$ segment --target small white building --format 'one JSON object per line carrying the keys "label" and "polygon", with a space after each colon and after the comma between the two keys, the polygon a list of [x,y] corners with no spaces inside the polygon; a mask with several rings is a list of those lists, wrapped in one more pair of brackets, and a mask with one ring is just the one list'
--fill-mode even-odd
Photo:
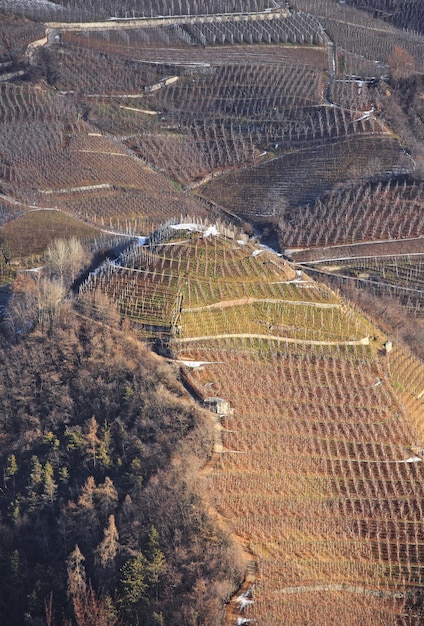
{"label": "small white building", "polygon": [[211,411],[215,413],[223,416],[227,416],[231,414],[231,410],[230,403],[222,398],[216,397],[209,397],[204,399],[203,403],[206,408]]}
{"label": "small white building", "polygon": [[387,354],[392,351],[393,347],[392,341],[388,340],[384,343],[384,347],[386,354]]}

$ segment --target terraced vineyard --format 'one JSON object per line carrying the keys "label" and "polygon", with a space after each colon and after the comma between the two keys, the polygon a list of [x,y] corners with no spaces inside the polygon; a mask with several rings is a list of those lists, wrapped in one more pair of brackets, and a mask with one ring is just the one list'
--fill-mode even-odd
{"label": "terraced vineyard", "polygon": [[[110,317],[129,319],[116,332],[134,331],[134,337],[148,341],[170,360],[187,390],[208,412],[214,430],[211,456],[201,471],[202,495],[212,517],[243,552],[246,572],[240,590],[226,590],[225,626],[262,625],[418,626],[423,623],[424,553],[423,485],[424,367],[413,355],[395,344],[370,319],[313,277],[366,288],[375,295],[393,295],[419,324],[424,308],[424,214],[423,88],[424,48],[421,35],[397,29],[398,13],[390,23],[337,0],[294,0],[291,7],[266,0],[91,0],[65,0],[60,4],[19,5],[21,11],[63,20],[45,26],[11,17],[0,31],[0,286],[8,285],[22,268],[42,264],[44,251],[55,238],[76,236],[89,241],[90,253],[79,288],[78,316],[88,324],[91,305],[97,325],[110,303]],[[287,260],[254,240],[255,228],[275,234]],[[199,572],[187,594],[208,596]],[[120,236],[119,245],[103,245],[104,237]],[[116,588],[123,582],[117,549]],[[159,574],[150,572],[154,581],[159,612]],[[387,3],[375,0],[364,3],[383,11]],[[12,79],[7,73],[15,63],[22,70]],[[411,0],[407,16],[418,14],[417,4]],[[19,25],[14,43],[10,38],[15,20]],[[197,622],[195,608],[184,624]],[[155,623],[169,618],[155,611]]]}
{"label": "terraced vineyard", "polygon": [[423,186],[422,181],[404,178],[389,178],[388,180],[376,182],[368,182],[358,185],[351,185],[341,190],[333,191],[302,210],[287,211],[285,216],[280,220],[281,244],[284,248],[306,248],[333,245],[342,245],[376,241],[395,240],[417,237],[424,235]]}
{"label": "terraced vineyard", "polygon": [[[319,624],[316,602],[324,602],[326,620],[337,620],[342,624],[368,624],[377,619],[386,624],[396,623],[400,613],[406,612],[404,592],[422,583],[422,514],[420,506],[422,473],[421,461],[411,462],[410,442],[417,436],[391,391],[390,380],[381,365],[362,349],[348,353],[340,349],[287,351],[276,345],[253,349],[246,344],[228,347],[203,343],[184,350],[180,358],[213,362],[189,377],[207,394],[212,381],[213,393],[233,401],[234,415],[222,419],[223,433],[223,451],[210,476],[219,510],[234,520],[234,528],[254,557],[258,568],[252,603],[243,613],[263,624],[299,623],[311,616]],[[376,602],[377,590],[381,591],[382,601]]]}
{"label": "terraced vineyard", "polygon": [[[418,436],[411,415],[407,415],[393,390],[386,359],[377,356],[373,346],[342,344],[348,335],[357,339],[368,332],[356,317],[356,328],[351,327],[352,313],[345,309],[324,308],[321,297],[315,303],[320,314],[311,325],[323,342],[328,338],[324,319],[330,321],[336,345],[293,343],[276,338],[219,337],[223,326],[205,327],[205,311],[181,312],[182,335],[199,334],[192,320],[197,313],[199,328],[210,336],[191,341],[177,340],[174,345],[179,359],[206,362],[201,369],[186,368],[185,375],[202,396],[216,395],[230,401],[234,413],[221,418],[222,451],[210,471],[211,492],[217,494],[216,507],[227,519],[257,565],[256,579],[229,609],[228,623],[235,623],[238,615],[266,624],[320,622],[318,603],[325,605],[326,620],[343,624],[398,623],[399,614],[407,612],[406,590],[422,583],[423,524],[420,505],[422,472],[420,458],[413,455],[411,446]],[[232,333],[247,332],[250,317],[244,305],[234,304]],[[308,305],[279,303],[275,305],[287,322],[295,307],[307,309]],[[261,320],[266,321],[270,310],[264,302]],[[419,617],[410,617],[408,623],[419,623]],[[336,306],[330,292],[326,302]],[[340,323],[333,315],[337,310]]]}
{"label": "terraced vineyard", "polygon": [[378,256],[363,256],[340,259],[334,259],[320,263],[305,264],[317,278],[320,274],[331,276],[335,282],[350,283],[359,288],[365,289],[378,296],[392,296],[402,305],[404,309],[418,318],[422,318],[424,314],[423,282],[424,278],[423,272],[424,268],[423,255],[419,253],[414,253],[405,255],[385,254]]}
{"label": "terraced vineyard", "polygon": [[[380,171],[397,171],[401,173],[407,169],[408,159],[397,141],[388,137],[380,137],[358,136],[296,151],[249,168],[217,178],[202,187],[202,195],[225,206],[233,212],[253,221],[258,221],[274,217],[278,222],[278,217],[287,206],[292,207],[310,202],[319,195],[329,191],[337,181],[348,181],[354,176],[367,176],[370,171],[370,157],[377,160]],[[302,230],[303,236],[308,236],[307,231]],[[321,228],[321,223],[317,223],[316,229]]]}
{"label": "terraced vineyard", "polygon": [[[117,136],[117,153],[128,148],[151,166],[188,188],[223,172],[228,174],[222,181],[218,178],[202,188],[202,195],[231,212],[256,222],[281,215],[286,205],[293,206],[311,201],[341,181],[381,174],[410,172],[415,166],[376,112],[373,85],[361,80],[350,80],[338,69],[342,59],[336,59],[320,22],[310,13],[282,8],[266,12],[263,8],[249,13],[193,17],[189,14],[155,20],[152,12],[150,21],[129,21],[116,27],[111,21],[85,28],[70,24],[61,34],[61,47],[50,47],[47,52],[49,62],[56,67],[52,82],[60,89],[84,91],[88,121]],[[350,68],[355,51],[344,50],[344,73]],[[119,162],[115,161],[116,174],[121,176]],[[123,175],[124,183],[130,175],[130,167]]]}
{"label": "terraced vineyard", "polygon": [[[414,598],[424,583],[423,465],[420,445],[424,411],[422,391],[424,387],[423,370],[412,356],[397,349],[384,355],[384,337],[367,320],[341,302],[335,294],[316,283],[264,248],[259,248],[223,225],[196,224],[170,224],[144,246],[134,244],[113,265],[109,263],[88,280],[82,291],[104,289],[139,324],[144,334],[167,336],[168,345],[181,368],[181,375],[198,399],[221,398],[230,403],[232,410],[217,418],[214,456],[204,472],[217,515],[222,516],[246,552],[248,576],[241,590],[228,605],[226,624],[233,625],[246,618],[269,626],[279,623],[321,623],[320,613],[324,605],[326,623],[354,624],[419,624],[421,618],[413,609]],[[164,309],[162,297],[174,305]],[[140,305],[130,312],[136,298]]]}
{"label": "terraced vineyard", "polygon": [[[356,55],[356,71],[367,66],[373,71],[367,76],[383,76],[388,74],[388,57],[396,47],[401,47],[413,56],[417,71],[422,71],[424,64],[424,55],[420,36],[417,32],[422,26],[420,14],[409,0],[397,5],[397,9],[402,15],[402,19],[397,18],[391,23],[384,14],[374,14],[348,6],[350,4],[365,9],[370,2],[327,2],[327,0],[295,0],[293,4],[295,9],[310,13],[318,17],[332,41],[342,49]],[[415,10],[417,20],[414,24],[406,26],[408,19]],[[393,24],[399,24],[399,29]],[[371,61],[367,65],[366,60]]]}
{"label": "terraced vineyard", "polygon": [[[309,14],[287,12],[283,10],[267,13],[255,13],[233,16],[228,14],[214,16],[206,20],[178,17],[173,25],[170,19],[164,26],[159,25],[134,28],[133,25],[118,31],[97,29],[91,33],[93,47],[104,50],[106,41],[109,51],[127,56],[130,52],[144,55],[145,48],[164,48],[168,46],[183,48],[229,44],[293,43],[314,45],[322,45],[326,39],[319,21]],[[65,41],[81,40],[81,34],[77,30],[76,35],[65,34]]]}
{"label": "terraced vineyard", "polygon": [[[102,228],[116,229],[120,232],[145,232],[173,216],[180,213],[204,216],[208,213],[205,205],[186,195],[164,175],[153,169],[121,143],[94,130],[79,119],[76,110],[63,95],[43,93],[31,87],[3,84],[0,88],[0,105],[2,113],[0,147],[0,178],[3,197],[2,221],[11,220],[23,213],[40,208],[60,210],[66,215]],[[76,224],[75,235],[85,226]]]}
{"label": "terraced vineyard", "polygon": [[247,333],[253,335],[275,335],[292,339],[319,340],[324,338],[338,340],[357,341],[359,329],[355,316],[350,315],[335,301],[331,294],[306,278],[298,275],[289,267],[277,262],[271,252],[255,248],[248,244],[245,237],[223,227],[230,235],[231,247],[225,239],[214,236],[199,237],[196,232],[206,230],[201,224],[192,224],[195,233],[181,238],[178,233],[185,228],[171,223],[165,230],[166,241],[140,245],[137,239],[115,262],[106,261],[81,287],[82,292],[101,290],[118,302],[121,310],[144,326],[153,325],[154,319],[149,315],[145,317],[150,295],[152,301],[159,297],[158,304],[152,308],[156,311],[158,327],[169,326],[169,331],[187,341],[193,336],[231,333],[235,322],[243,316]]}
{"label": "terraced vineyard", "polygon": [[424,23],[423,4],[418,0],[408,0],[401,6],[388,0],[368,0],[357,2],[357,0],[348,0],[348,3],[354,6],[358,5],[363,9],[367,9],[371,15],[380,16],[401,27],[417,31],[422,32],[424,27]]}

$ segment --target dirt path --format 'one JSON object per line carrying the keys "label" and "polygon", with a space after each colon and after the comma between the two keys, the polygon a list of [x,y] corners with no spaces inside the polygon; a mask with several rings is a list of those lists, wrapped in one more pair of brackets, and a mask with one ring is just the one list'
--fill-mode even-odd
{"label": "dirt path", "polygon": [[227,334],[222,334],[202,336],[173,339],[176,344],[182,344],[199,341],[232,338],[241,338],[273,340],[286,343],[310,345],[322,345],[337,346],[341,345],[345,346],[362,345],[369,345],[369,338],[365,337],[358,340],[342,341],[329,341],[309,340],[285,337],[273,335],[241,333],[231,333]]}
{"label": "dirt path", "polygon": [[235,21],[253,21],[265,19],[271,19],[280,17],[286,10],[278,6],[264,11],[222,14],[217,13],[213,15],[180,15],[148,17],[122,18],[110,18],[106,20],[87,22],[46,22],[47,31],[54,31],[58,30],[69,31],[96,30],[115,30],[121,28],[130,29],[153,28],[191,23],[195,24],[202,23],[208,23],[214,21],[222,22]]}
{"label": "dirt path", "polygon": [[[240,536],[233,531],[228,522],[229,517],[225,516],[218,511],[205,497],[204,499],[207,508],[209,516],[213,519],[219,528],[240,548],[245,564],[245,576],[240,586],[229,601],[225,611],[224,626],[232,626],[237,622],[237,618],[243,615],[241,602],[249,601],[254,589],[255,584],[258,580],[258,570],[255,556],[249,546],[249,538]],[[217,463],[219,463],[220,456],[223,451],[221,419],[219,415],[208,411],[213,421],[214,435],[214,439],[211,457],[200,472],[200,476],[207,476],[212,473]]]}
{"label": "dirt path", "polygon": [[53,207],[39,207],[35,205],[30,205],[27,203],[21,202],[10,196],[2,194],[0,194],[0,200],[2,200],[12,205],[25,207],[26,209],[34,211],[35,210],[60,210]]}
{"label": "dirt path", "polygon": [[187,308],[182,309],[182,313],[191,313],[198,312],[210,309],[222,309],[252,304],[253,303],[265,303],[278,304],[283,303],[306,306],[311,306],[321,308],[341,308],[341,304],[337,303],[323,303],[307,301],[298,301],[267,298],[262,298],[249,297],[237,299],[220,301],[209,305]]}

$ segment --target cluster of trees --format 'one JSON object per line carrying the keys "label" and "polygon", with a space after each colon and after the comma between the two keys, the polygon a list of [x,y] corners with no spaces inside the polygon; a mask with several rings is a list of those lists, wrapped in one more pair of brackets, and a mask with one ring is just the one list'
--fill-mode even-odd
{"label": "cluster of trees", "polygon": [[[0,409],[0,622],[10,625],[76,624],[80,626],[142,623],[148,625],[219,624],[224,603],[230,597],[241,576],[240,562],[223,533],[212,523],[196,483],[197,472],[210,453],[210,432],[201,413],[187,400],[171,369],[128,335],[77,315],[69,303],[63,303],[54,319],[24,336],[17,334],[13,343],[1,338]],[[64,268],[56,262],[58,277]]]}
{"label": "cluster of trees", "polygon": [[56,239],[47,247],[44,257],[45,265],[32,272],[19,274],[11,288],[11,297],[3,321],[3,329],[10,338],[15,338],[28,332],[36,326],[45,329],[56,323],[61,314],[61,304],[83,264],[86,252],[79,239],[72,237],[68,239]]}

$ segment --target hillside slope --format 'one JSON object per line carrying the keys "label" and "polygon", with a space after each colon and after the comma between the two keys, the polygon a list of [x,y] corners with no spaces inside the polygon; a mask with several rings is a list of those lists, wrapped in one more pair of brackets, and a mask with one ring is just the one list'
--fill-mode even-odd
{"label": "hillside slope", "polygon": [[[411,624],[421,620],[410,604],[409,590],[419,589],[423,581],[422,559],[423,533],[421,506],[422,457],[416,457],[413,450],[422,437],[423,405],[408,386],[410,376],[396,366],[401,353],[383,355],[381,336],[361,317],[306,278],[276,277],[274,273],[288,271],[284,264],[263,252],[253,258],[267,277],[243,283],[254,302],[233,301],[223,308],[182,308],[180,335],[173,344],[178,360],[206,361],[204,367],[184,369],[186,377],[202,397],[217,396],[229,402],[233,410],[220,418],[222,449],[210,474],[211,492],[216,494],[216,508],[226,517],[256,564],[256,578],[228,614],[228,624],[239,614],[264,624],[301,623],[307,618],[315,624],[339,623],[343,624],[398,623],[399,615],[410,611]],[[220,246],[219,238],[214,251],[209,243],[210,264]],[[277,303],[269,298],[273,289],[280,290]],[[255,252],[241,248],[244,259]],[[231,291],[238,281],[232,271]],[[369,345],[360,338],[374,336]],[[221,282],[218,272],[214,278],[218,287]],[[228,277],[223,277],[222,284],[228,285]],[[290,289],[290,296],[280,293]]]}
{"label": "hillside slope", "polygon": [[[422,35],[401,30],[387,20],[336,0],[293,0],[292,7],[262,0],[65,0],[61,2],[16,0],[13,9],[49,23],[0,14],[0,262],[2,330],[0,385],[0,621],[9,624],[52,625],[241,626],[251,622],[263,625],[418,626],[423,622],[424,547],[423,494],[424,368],[399,342],[403,337],[423,356],[423,210],[424,134],[423,94],[424,48]],[[85,240],[77,258],[51,263],[54,246],[69,250],[73,235]],[[284,251],[284,259],[253,239],[260,231]],[[143,342],[148,341],[163,357],[153,356]]]}
{"label": "hillside slope", "polygon": [[[208,465],[209,497],[213,498],[217,519],[224,519],[245,551],[248,564],[245,585],[227,609],[228,625],[243,617],[266,624],[286,623],[299,624],[308,618],[315,624],[369,624],[374,623],[397,624],[401,614],[407,613],[412,624],[420,621],[413,599],[423,583],[424,528],[421,509],[423,460],[421,452],[424,413],[422,368],[399,349],[386,353],[384,336],[371,323],[333,294],[265,249],[256,247],[226,227],[197,224],[171,224],[146,251],[134,248],[126,257],[126,267],[116,266],[113,273],[131,277],[130,265],[141,283],[146,279],[175,285],[179,305],[168,323],[167,342],[187,387],[197,399],[217,413],[213,463]],[[102,281],[91,281],[91,288],[101,289]],[[161,334],[159,324],[149,330]],[[412,385],[412,369],[418,378]],[[143,324],[143,314],[140,310],[138,322]]]}
{"label": "hillside slope", "polygon": [[[1,555],[0,622],[10,625],[53,623],[60,624],[159,624],[192,624],[195,615],[198,624],[221,624],[223,602],[228,599],[241,578],[241,561],[206,510],[199,487],[199,470],[209,458],[211,435],[207,418],[189,400],[170,367],[128,334],[107,326],[77,315],[65,303],[52,328],[40,327],[13,346],[2,340],[0,347],[2,364],[0,375],[0,465],[3,469],[0,496],[0,549]],[[202,590],[207,585],[207,600]]]}

